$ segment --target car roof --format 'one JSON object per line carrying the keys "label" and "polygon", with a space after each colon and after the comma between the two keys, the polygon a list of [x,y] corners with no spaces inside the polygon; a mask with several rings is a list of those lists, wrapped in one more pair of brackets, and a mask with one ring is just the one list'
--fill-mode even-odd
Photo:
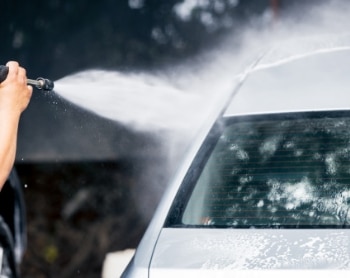
{"label": "car roof", "polygon": [[345,46],[326,49],[316,50],[302,55],[296,55],[271,61],[270,57],[263,57],[257,65],[250,71],[226,110],[223,116],[230,116],[260,114],[311,111],[338,110],[345,110],[350,108],[350,47]]}

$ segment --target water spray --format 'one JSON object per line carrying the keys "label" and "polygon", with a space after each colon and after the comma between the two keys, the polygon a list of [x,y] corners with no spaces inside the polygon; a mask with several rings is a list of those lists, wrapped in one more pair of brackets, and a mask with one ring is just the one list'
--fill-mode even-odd
{"label": "water spray", "polygon": [[[48,79],[47,79],[40,77],[35,80],[31,79],[27,79],[27,84],[35,86],[37,89],[42,90],[49,92],[53,90],[54,86],[54,82]],[[6,78],[8,74],[9,69],[7,66],[1,65],[0,66],[0,83],[2,83]]]}

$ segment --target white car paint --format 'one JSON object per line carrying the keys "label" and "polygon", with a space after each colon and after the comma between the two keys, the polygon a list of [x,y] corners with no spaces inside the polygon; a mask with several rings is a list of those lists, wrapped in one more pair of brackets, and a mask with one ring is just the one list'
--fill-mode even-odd
{"label": "white car paint", "polygon": [[[164,197],[133,259],[123,277],[151,278],[176,277],[270,277],[327,277],[335,275],[341,277],[350,276],[350,231],[343,229],[227,229],[203,228],[199,229],[183,228],[164,228],[164,224],[171,205],[193,158],[207,134],[208,130],[203,130],[190,151],[179,172]],[[350,50],[345,48],[322,52],[281,63],[263,65],[263,59],[250,72],[240,88],[235,94],[224,116],[254,115],[304,111],[350,110]]]}

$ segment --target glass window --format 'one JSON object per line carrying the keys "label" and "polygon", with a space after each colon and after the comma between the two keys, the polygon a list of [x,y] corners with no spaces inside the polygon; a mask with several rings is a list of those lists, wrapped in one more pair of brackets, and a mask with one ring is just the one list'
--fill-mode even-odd
{"label": "glass window", "polygon": [[187,197],[181,197],[185,203],[176,224],[186,226],[190,225],[248,228],[260,228],[347,227],[350,223],[350,116],[331,113],[325,114],[315,114],[283,115],[261,119],[246,118],[242,117],[229,120],[198,176]]}

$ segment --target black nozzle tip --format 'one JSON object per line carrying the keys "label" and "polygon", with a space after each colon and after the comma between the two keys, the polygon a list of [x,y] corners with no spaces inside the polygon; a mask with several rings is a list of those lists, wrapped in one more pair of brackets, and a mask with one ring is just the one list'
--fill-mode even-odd
{"label": "black nozzle tip", "polygon": [[38,86],[38,89],[41,89],[47,91],[52,91],[54,87],[54,82],[48,79],[45,79],[40,77],[36,80],[40,82],[40,86]]}

